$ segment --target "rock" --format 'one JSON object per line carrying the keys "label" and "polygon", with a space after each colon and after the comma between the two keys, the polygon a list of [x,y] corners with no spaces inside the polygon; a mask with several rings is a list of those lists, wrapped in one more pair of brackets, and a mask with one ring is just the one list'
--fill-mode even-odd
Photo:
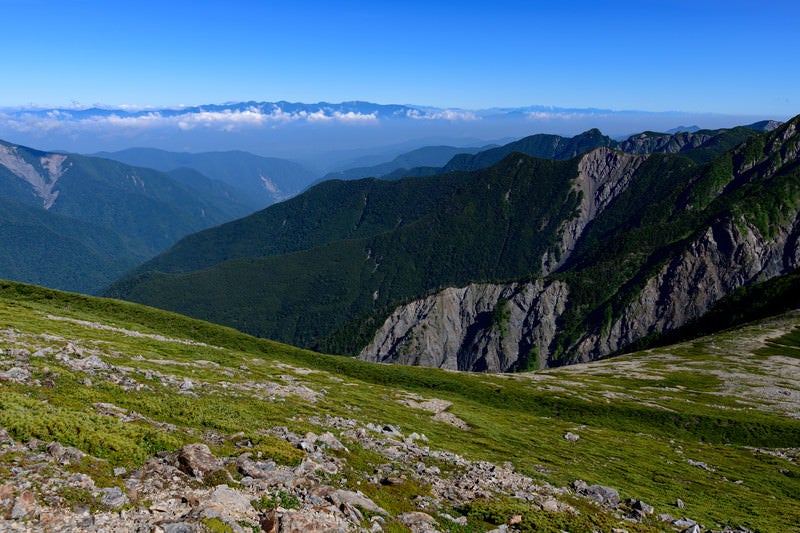
{"label": "rock", "polygon": [[684,509],[685,507],[685,505],[683,501],[679,498],[677,498],[676,501],[676,506],[680,509]]}
{"label": "rock", "polygon": [[199,531],[199,530],[194,524],[182,521],[180,522],[162,522],[157,525],[159,526],[164,533],[195,533]]}
{"label": "rock", "polygon": [[14,487],[10,484],[0,485],[0,518],[5,518],[7,519],[11,517],[11,511],[15,501],[14,494]]}
{"label": "rock", "polygon": [[541,510],[553,513],[560,511],[560,507],[559,502],[555,498],[549,497],[540,503],[539,506]]}
{"label": "rock", "polygon": [[22,520],[32,518],[36,508],[36,504],[34,496],[31,491],[25,490],[20,496],[16,498],[15,502],[11,511],[11,519],[18,520]]}
{"label": "rock", "polygon": [[571,442],[577,442],[580,438],[581,437],[577,435],[570,432],[567,432],[564,436],[565,439]]}
{"label": "rock", "polygon": [[86,490],[93,490],[95,487],[95,483],[93,479],[89,476],[85,474],[80,473],[76,473],[68,478],[69,483],[74,487]]}
{"label": "rock", "polygon": [[119,487],[102,488],[102,493],[101,502],[103,506],[113,509],[117,509],[124,506],[128,503],[128,498]]}
{"label": "rock", "polygon": [[259,519],[259,524],[263,533],[278,533],[278,527],[279,523],[278,518],[274,509],[272,509],[265,512]]}
{"label": "rock", "polygon": [[341,451],[350,452],[331,432],[326,432],[316,438],[316,442],[321,443],[327,447],[334,450]]}
{"label": "rock", "polygon": [[79,357],[83,357],[84,353],[82,349],[76,346],[72,343],[68,343],[62,348],[61,352],[70,355],[78,355]]}
{"label": "rock", "polygon": [[435,519],[427,513],[419,512],[407,512],[398,515],[397,519],[414,533],[422,533],[437,532]]}
{"label": "rock", "polygon": [[654,507],[640,500],[635,500],[632,505],[633,509],[640,511],[645,514],[654,514]]}
{"label": "rock", "polygon": [[697,525],[696,521],[688,518],[683,518],[672,521],[672,524],[679,528],[685,528],[687,529]]}
{"label": "rock", "polygon": [[5,444],[11,445],[15,444],[14,440],[13,440],[5,428],[0,428],[0,445],[7,445]]}
{"label": "rock", "polygon": [[612,488],[599,485],[588,485],[584,482],[579,480],[572,484],[577,492],[594,500],[605,506],[616,507],[621,501],[617,491]]}
{"label": "rock", "polygon": [[50,443],[47,447],[47,453],[55,459],[58,460],[64,456],[66,452],[65,448],[59,443],[54,441]]}
{"label": "rock", "polygon": [[443,422],[450,425],[462,430],[467,431],[473,429],[465,421],[459,418],[453,414],[448,412],[440,412],[435,414],[432,418],[432,420]]}
{"label": "rock", "polygon": [[701,529],[700,529],[699,525],[695,524],[685,529],[682,533],[701,533]]}
{"label": "rock", "polygon": [[222,510],[228,514],[238,514],[243,515],[253,513],[254,510],[250,502],[248,495],[224,485],[219,485],[210,494],[208,505],[213,508]]}
{"label": "rock", "polygon": [[318,497],[326,500],[337,506],[346,505],[354,507],[358,506],[369,512],[385,515],[388,515],[387,511],[381,508],[370,499],[361,493],[338,489],[328,486],[320,485],[312,488],[308,491],[309,495]]}
{"label": "rock", "polygon": [[279,533],[343,533],[347,532],[349,528],[346,523],[336,516],[320,511],[287,511],[281,515]]}
{"label": "rock", "polygon": [[269,479],[274,475],[276,464],[272,461],[265,462],[252,460],[250,452],[246,452],[238,457],[236,461],[237,470],[242,474],[257,479]]}
{"label": "rock", "polygon": [[194,443],[185,446],[179,450],[178,457],[178,468],[185,473],[191,476],[201,479],[210,474],[217,471],[222,470],[222,466],[218,460],[211,452],[207,445],[200,443]]}
{"label": "rock", "polygon": [[6,372],[0,372],[0,381],[8,381],[18,383],[25,383],[30,377],[30,372],[23,368],[17,367],[13,367]]}

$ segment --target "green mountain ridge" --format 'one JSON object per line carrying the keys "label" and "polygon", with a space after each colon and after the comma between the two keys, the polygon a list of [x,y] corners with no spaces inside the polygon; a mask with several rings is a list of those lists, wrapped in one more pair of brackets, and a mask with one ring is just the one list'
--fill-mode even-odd
{"label": "green mountain ridge", "polygon": [[[546,366],[610,353],[657,330],[637,332],[641,324],[623,326],[634,336],[609,341],[588,339],[587,332],[600,331],[625,317],[654,274],[688,249],[709,227],[720,228],[739,216],[764,238],[793,219],[796,178],[792,159],[745,169],[751,160],[774,161],[776,152],[791,150],[796,119],[774,132],[760,134],[748,127],[694,135],[697,146],[677,154],[630,155],[605,147],[568,160],[545,160],[514,152],[491,168],[394,181],[330,182],[248,218],[189,237],[114,286],[105,294],[146,303],[230,325],[251,333],[330,352],[358,354],[370,342],[384,321],[397,307],[449,287],[463,287],[473,283],[527,281],[545,276],[569,287],[569,304],[554,316],[556,335],[536,342],[539,364]],[[392,341],[392,358],[405,349],[411,361],[422,332],[413,330],[414,319],[404,335]],[[751,139],[708,163],[697,162],[741,136]],[[521,340],[508,361],[523,360],[532,346]],[[492,321],[472,325],[491,337]],[[690,316],[673,325],[646,326],[665,331],[682,325]],[[714,295],[694,310],[713,305]],[[585,139],[606,139],[592,131]]]}

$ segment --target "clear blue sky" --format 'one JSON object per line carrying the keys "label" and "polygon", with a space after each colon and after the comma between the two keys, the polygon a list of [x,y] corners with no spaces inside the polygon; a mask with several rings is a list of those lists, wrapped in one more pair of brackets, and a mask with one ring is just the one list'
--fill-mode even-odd
{"label": "clear blue sky", "polygon": [[647,0],[616,2],[418,1],[393,2],[369,1],[194,1],[0,0],[1,106],[89,104],[163,106],[248,100],[317,102],[350,100],[468,108],[506,107],[530,105],[745,114],[785,118],[800,112],[800,2],[760,0],[691,1]]}

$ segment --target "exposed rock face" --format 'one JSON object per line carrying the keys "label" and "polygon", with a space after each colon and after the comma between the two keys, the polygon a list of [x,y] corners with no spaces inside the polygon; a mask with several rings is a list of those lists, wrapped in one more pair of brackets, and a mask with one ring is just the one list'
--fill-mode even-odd
{"label": "exposed rock face", "polygon": [[660,153],[678,153],[687,150],[700,147],[715,136],[715,132],[679,132],[674,134],[642,133],[629,138],[618,145],[619,149],[629,153],[639,154]]}
{"label": "exposed rock face", "polygon": [[758,279],[765,279],[789,272],[800,265],[800,217],[796,217],[771,239],[763,237],[756,228],[742,220],[722,219],[711,226],[681,254],[664,265],[657,274],[649,279],[634,301],[630,302],[620,317],[604,332],[588,332],[574,345],[576,357],[585,360],[611,353],[628,344],[653,332],[669,331],[703,315],[717,301],[734,290]]}
{"label": "exposed rock face", "polygon": [[509,369],[523,357],[538,353],[548,354],[556,331],[556,321],[564,309],[568,293],[566,285],[558,280],[547,284],[537,281],[532,283],[504,285],[483,284],[445,290],[435,295],[398,308],[379,331],[373,342],[363,350],[360,357],[365,360],[437,367],[456,370],[484,370],[493,371]]}
{"label": "exposed rock face", "polygon": [[10,172],[31,185],[36,195],[42,198],[44,209],[50,209],[56,200],[59,193],[55,188],[58,180],[67,169],[63,166],[68,157],[61,154],[51,154],[43,155],[39,161],[40,170],[20,156],[16,147],[0,144],[0,165],[6,167]]}
{"label": "exposed rock face", "polygon": [[[558,319],[568,303],[569,288],[564,281],[539,281],[527,284],[491,285],[473,285],[459,289],[447,289],[435,295],[398,308],[378,332],[372,343],[363,350],[360,357],[366,360],[480,371],[509,371],[522,357],[527,359],[525,367],[531,368],[531,355],[535,348],[537,368],[547,366],[558,329]],[[588,361],[611,353],[648,334],[673,330],[703,315],[716,302],[730,292],[751,282],[787,273],[800,266],[800,216],[790,220],[771,238],[766,238],[752,225],[742,220],[722,219],[713,224],[682,252],[667,263],[647,281],[644,287],[608,329],[587,331],[571,348],[571,362]],[[507,305],[509,319],[492,324],[493,312],[501,305]]]}
{"label": "exposed rock face", "polygon": [[573,183],[573,190],[581,192],[581,202],[577,216],[563,223],[560,229],[561,240],[558,246],[560,254],[545,253],[542,259],[541,271],[543,276],[550,274],[563,264],[575,248],[577,242],[587,225],[618,196],[628,185],[631,179],[646,157],[632,155],[607,148],[599,148],[585,155],[581,160],[578,167],[578,175]]}

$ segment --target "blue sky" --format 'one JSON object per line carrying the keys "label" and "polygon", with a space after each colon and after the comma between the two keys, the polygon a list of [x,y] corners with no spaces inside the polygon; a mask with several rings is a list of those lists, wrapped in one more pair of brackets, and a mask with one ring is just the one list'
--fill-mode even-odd
{"label": "blue sky", "polygon": [[474,109],[531,105],[742,114],[785,119],[800,112],[800,2],[767,0],[591,2],[515,2],[364,1],[224,2],[192,1],[0,0],[2,67],[0,106],[90,104],[157,106],[191,105],[245,100],[306,102],[358,100]]}

